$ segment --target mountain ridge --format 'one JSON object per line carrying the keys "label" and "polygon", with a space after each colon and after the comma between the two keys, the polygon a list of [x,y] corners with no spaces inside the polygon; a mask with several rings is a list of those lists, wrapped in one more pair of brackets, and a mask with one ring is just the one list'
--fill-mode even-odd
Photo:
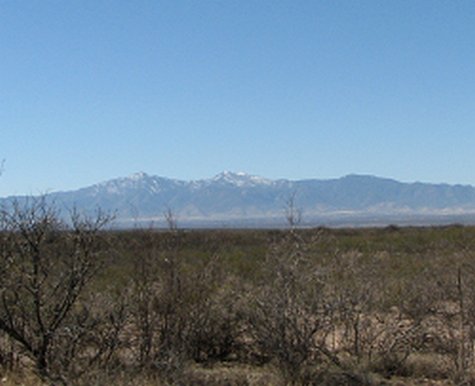
{"label": "mountain ridge", "polygon": [[[291,180],[287,179],[270,179],[241,172],[224,171],[210,178],[194,180],[181,180],[138,172],[125,177],[115,178],[75,190],[49,193],[48,198],[66,209],[74,207],[91,214],[97,208],[117,213],[117,223],[124,225],[149,221],[160,221],[164,210],[171,209],[185,226],[240,226],[245,223],[254,226],[270,226],[285,223],[284,208],[290,197],[294,197],[296,206],[303,210],[304,225],[344,223],[348,225],[403,223],[429,223],[462,222],[475,223],[475,188],[471,185],[413,182],[409,183],[371,175],[349,174],[340,178]],[[21,201],[25,197],[17,196],[0,199],[5,204],[15,199]]]}

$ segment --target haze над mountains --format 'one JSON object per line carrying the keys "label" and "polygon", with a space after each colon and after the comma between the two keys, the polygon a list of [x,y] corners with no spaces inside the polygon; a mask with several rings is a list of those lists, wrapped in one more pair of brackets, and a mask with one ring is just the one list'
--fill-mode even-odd
{"label": "haze \u043d\u0430\u0434 mountains", "polygon": [[[163,212],[169,209],[174,213],[180,225],[187,227],[214,226],[277,227],[285,225],[285,210],[291,196],[295,206],[302,211],[302,225],[312,226],[321,225],[337,226],[358,225],[416,224],[475,223],[475,188],[468,185],[458,185],[417,183],[403,183],[395,180],[365,175],[350,175],[337,179],[273,180],[242,173],[224,172],[209,179],[186,181],[139,173],[123,178],[118,178],[73,191],[51,193],[47,197],[62,208],[69,209],[75,207],[90,214],[98,208],[115,213],[117,226],[126,227],[153,222],[159,224],[163,222]],[[2,199],[3,203],[16,199],[22,201],[25,197],[10,197]]]}

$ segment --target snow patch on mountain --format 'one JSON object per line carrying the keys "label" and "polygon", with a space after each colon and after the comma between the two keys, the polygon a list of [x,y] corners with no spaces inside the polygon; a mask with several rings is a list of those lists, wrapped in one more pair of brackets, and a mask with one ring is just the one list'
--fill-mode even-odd
{"label": "snow patch on mountain", "polygon": [[232,185],[239,187],[249,187],[259,185],[271,185],[273,181],[259,176],[252,175],[242,172],[236,172],[224,171],[211,179],[211,182],[215,182],[227,184]]}

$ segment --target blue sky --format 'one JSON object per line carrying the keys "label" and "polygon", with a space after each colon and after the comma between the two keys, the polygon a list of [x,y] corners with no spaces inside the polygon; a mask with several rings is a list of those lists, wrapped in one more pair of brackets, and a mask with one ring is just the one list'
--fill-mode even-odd
{"label": "blue sky", "polygon": [[69,190],[138,171],[182,179],[208,178],[224,170],[243,171],[272,178],[333,178],[351,173],[372,174],[401,180],[475,184],[475,2],[471,0],[373,0],[79,0],[0,0],[0,159],[5,159],[5,168],[0,180],[0,195],[42,193],[54,190]]}

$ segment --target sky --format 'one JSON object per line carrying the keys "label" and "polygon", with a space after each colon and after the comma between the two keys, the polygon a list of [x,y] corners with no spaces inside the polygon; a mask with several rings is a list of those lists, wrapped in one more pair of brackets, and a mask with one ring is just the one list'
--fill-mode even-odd
{"label": "sky", "polygon": [[209,178],[224,170],[241,171],[270,178],[337,178],[351,173],[376,175],[408,182],[417,181],[475,184],[475,2],[471,0],[297,0],[0,0],[0,160],[5,160],[0,182],[0,196],[70,190],[139,171],[183,180]]}

